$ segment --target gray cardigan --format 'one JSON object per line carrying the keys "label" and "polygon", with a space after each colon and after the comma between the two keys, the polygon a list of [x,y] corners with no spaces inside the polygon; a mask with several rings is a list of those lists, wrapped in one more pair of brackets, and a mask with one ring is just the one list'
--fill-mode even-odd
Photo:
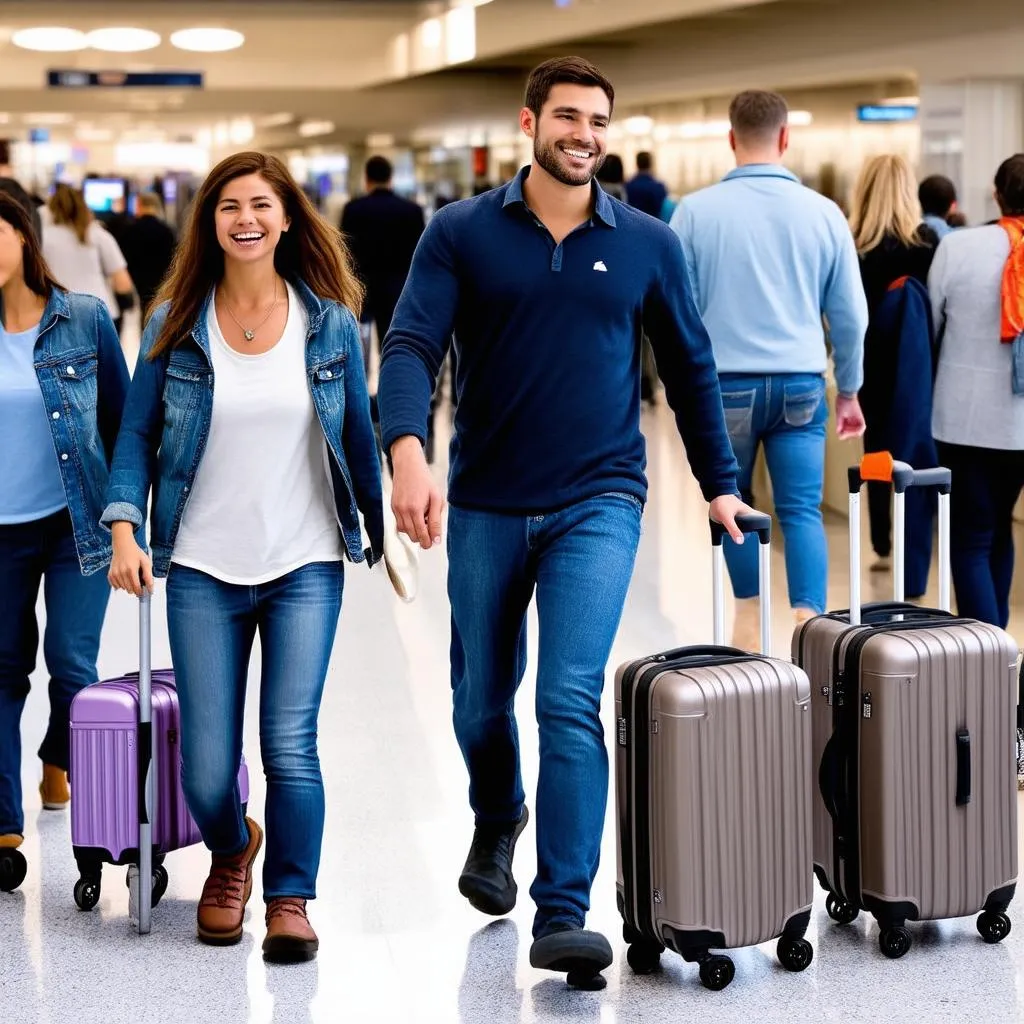
{"label": "gray cardigan", "polygon": [[1001,227],[994,225],[954,231],[941,241],[931,268],[928,283],[936,331],[942,336],[933,407],[933,433],[936,440],[960,445],[1003,450],[1024,450],[1024,397],[1014,397],[1011,387],[1011,345],[1000,343],[1000,295],[1003,270],[1009,254],[1009,238]]}

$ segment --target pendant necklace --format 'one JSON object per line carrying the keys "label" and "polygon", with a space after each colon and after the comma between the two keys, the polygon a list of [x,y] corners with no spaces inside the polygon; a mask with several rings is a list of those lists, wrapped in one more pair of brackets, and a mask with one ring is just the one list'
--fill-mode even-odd
{"label": "pendant necklace", "polygon": [[242,331],[244,337],[247,342],[253,342],[256,332],[267,322],[279,303],[279,300],[276,295],[276,281],[275,283],[275,298],[267,314],[259,324],[252,328],[247,328],[236,318],[225,299],[225,308],[231,318]]}

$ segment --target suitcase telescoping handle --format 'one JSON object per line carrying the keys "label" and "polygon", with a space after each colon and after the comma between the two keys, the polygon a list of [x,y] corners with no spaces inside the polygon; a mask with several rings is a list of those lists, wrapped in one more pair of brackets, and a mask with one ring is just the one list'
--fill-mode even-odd
{"label": "suitcase telescoping handle", "polygon": [[[745,534],[756,534],[759,546],[759,576],[761,651],[766,657],[771,655],[771,583],[770,560],[771,516],[764,513],[754,513],[736,516],[737,527]],[[714,645],[724,645],[725,629],[724,556],[723,542],[726,534],[724,526],[711,519],[713,602],[713,633]]]}
{"label": "suitcase telescoping handle", "polygon": [[139,934],[149,934],[151,927],[153,865],[152,860],[152,826],[154,805],[156,761],[154,757],[152,719],[151,596],[144,588],[139,605],[139,724],[138,736],[139,856],[137,887],[137,926]]}
{"label": "suitcase telescoping handle", "polygon": [[889,452],[866,454],[860,464],[849,469],[850,587],[850,620],[852,625],[860,625],[862,609],[860,566],[860,507],[861,489],[864,483],[870,481],[890,483],[894,492],[893,517],[893,563],[894,597],[897,602],[905,601],[905,495],[909,487],[935,487],[938,491],[939,559],[939,609],[949,611],[951,606],[950,529],[950,506],[951,471],[943,467],[916,470],[905,463],[894,460]]}

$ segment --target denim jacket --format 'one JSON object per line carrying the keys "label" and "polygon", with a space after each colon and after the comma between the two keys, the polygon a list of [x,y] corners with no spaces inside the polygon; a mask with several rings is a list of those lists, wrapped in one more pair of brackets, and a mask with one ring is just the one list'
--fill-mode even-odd
{"label": "denim jacket", "polygon": [[[167,303],[153,313],[146,328],[114,455],[102,524],[125,520],[139,526],[144,520],[149,488],[153,489],[151,526],[154,576],[167,576],[180,523],[203,455],[211,424],[215,381],[206,322],[212,291],[186,340],[152,361],[147,358],[166,318]],[[336,302],[319,299],[300,279],[291,281],[307,311],[306,373],[317,416],[327,442],[336,510],[348,556],[353,562],[368,560],[370,567],[381,558],[383,549],[383,508],[379,454],[372,425],[357,322],[350,311]],[[358,512],[362,512],[371,547],[363,551]]]}
{"label": "denim jacket", "polygon": [[110,535],[99,526],[115,444],[129,385],[129,374],[114,325],[104,304],[99,299],[54,288],[45,306],[34,351],[34,366],[46,409],[71,521],[81,572],[88,576],[104,568],[111,560]]}

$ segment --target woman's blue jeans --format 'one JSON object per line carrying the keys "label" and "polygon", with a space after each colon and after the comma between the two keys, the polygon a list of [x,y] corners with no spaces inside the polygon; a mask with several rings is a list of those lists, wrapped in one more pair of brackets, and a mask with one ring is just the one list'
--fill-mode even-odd
{"label": "woman's blue jeans", "polygon": [[317,724],[323,689],[341,607],[344,573],[342,562],[312,563],[270,582],[253,586],[227,584],[202,572],[172,563],[167,584],[169,637],[181,711],[183,785],[188,805],[206,844],[215,854],[238,854],[249,841],[236,781],[242,750],[244,708],[249,661],[255,634],[259,633],[261,645],[260,736],[262,760],[267,783],[264,900],[285,896],[314,899],[325,817],[324,792],[317,748]]}

